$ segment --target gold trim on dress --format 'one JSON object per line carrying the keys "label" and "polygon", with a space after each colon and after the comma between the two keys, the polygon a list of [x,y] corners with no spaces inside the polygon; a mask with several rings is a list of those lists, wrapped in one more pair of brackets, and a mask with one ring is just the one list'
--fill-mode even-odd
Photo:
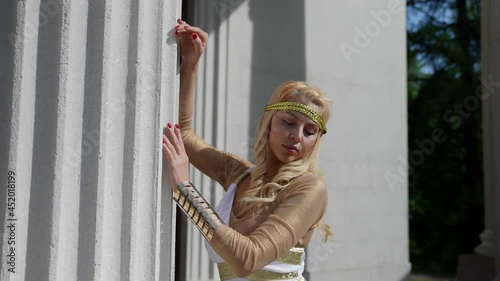
{"label": "gold trim on dress", "polygon": [[[286,280],[300,277],[298,272],[282,273],[263,270],[258,270],[243,278],[253,281],[277,280]],[[224,262],[222,263],[217,263],[218,268],[221,281],[224,281],[232,279],[237,278],[236,274],[232,270],[230,266]]]}
{"label": "gold trim on dress", "polygon": [[[299,278],[299,272],[281,273],[264,270],[258,270],[243,278],[251,281],[258,280],[287,280],[297,278]],[[277,259],[277,261],[282,263],[294,265],[300,265],[302,262],[302,256],[304,253],[304,248],[295,247],[287,251],[284,255]],[[218,263],[217,264],[221,281],[229,280],[237,277],[230,266],[226,262]],[[301,277],[300,281],[305,281],[304,277]]]}
{"label": "gold trim on dress", "polygon": [[292,248],[282,256],[276,260],[279,262],[295,265],[300,265],[302,261],[302,256],[304,253],[304,248],[297,247],[293,247],[295,248]]}

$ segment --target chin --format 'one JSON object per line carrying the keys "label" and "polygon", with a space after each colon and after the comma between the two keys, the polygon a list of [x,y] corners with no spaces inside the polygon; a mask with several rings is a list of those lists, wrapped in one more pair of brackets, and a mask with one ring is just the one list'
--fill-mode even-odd
{"label": "chin", "polygon": [[301,159],[301,158],[290,156],[286,156],[279,159],[279,160],[285,164],[293,162]]}

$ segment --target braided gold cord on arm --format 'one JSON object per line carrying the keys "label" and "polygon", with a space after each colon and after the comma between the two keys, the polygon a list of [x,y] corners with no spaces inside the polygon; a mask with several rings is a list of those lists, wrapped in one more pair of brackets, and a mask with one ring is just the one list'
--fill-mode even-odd
{"label": "braided gold cord on arm", "polygon": [[173,199],[186,215],[187,215],[200,231],[205,238],[209,241],[212,239],[217,227],[222,224],[222,220],[220,218],[210,205],[201,195],[191,182],[182,182],[177,186],[177,190],[173,192]]}

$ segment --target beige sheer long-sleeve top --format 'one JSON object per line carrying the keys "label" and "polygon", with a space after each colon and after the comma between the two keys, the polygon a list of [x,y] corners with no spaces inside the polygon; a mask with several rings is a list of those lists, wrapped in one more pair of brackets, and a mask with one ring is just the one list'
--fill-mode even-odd
{"label": "beige sheer long-sleeve top", "polygon": [[[293,179],[288,187],[280,192],[275,201],[259,213],[253,214],[239,214],[240,204],[235,197],[231,213],[229,229],[219,242],[215,245],[214,249],[229,265],[238,277],[244,277],[277,259],[293,247],[304,247],[310,242],[315,226],[321,219],[325,211],[327,203],[327,190],[324,182],[314,175],[306,174]],[[192,164],[202,172],[216,181],[226,190],[236,178],[253,165],[233,154],[216,149],[195,134],[191,127],[191,117],[180,117],[180,126],[186,151]],[[246,177],[239,185],[237,194],[244,191],[249,185],[250,177]]]}

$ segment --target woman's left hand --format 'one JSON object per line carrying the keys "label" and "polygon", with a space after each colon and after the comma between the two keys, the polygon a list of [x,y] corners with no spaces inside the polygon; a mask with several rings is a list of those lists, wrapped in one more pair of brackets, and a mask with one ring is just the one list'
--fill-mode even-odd
{"label": "woman's left hand", "polygon": [[204,51],[208,41],[208,34],[198,27],[192,26],[180,19],[178,19],[175,34],[178,39],[178,43],[180,48],[180,53],[182,57],[182,65],[196,65],[198,62],[200,57]]}
{"label": "woman's left hand", "polygon": [[189,181],[189,159],[185,150],[180,130],[178,125],[172,126],[169,122],[164,129],[163,140],[163,153],[165,156],[168,163],[169,176],[170,182],[170,187],[173,191],[177,190],[177,185],[184,181]]}

